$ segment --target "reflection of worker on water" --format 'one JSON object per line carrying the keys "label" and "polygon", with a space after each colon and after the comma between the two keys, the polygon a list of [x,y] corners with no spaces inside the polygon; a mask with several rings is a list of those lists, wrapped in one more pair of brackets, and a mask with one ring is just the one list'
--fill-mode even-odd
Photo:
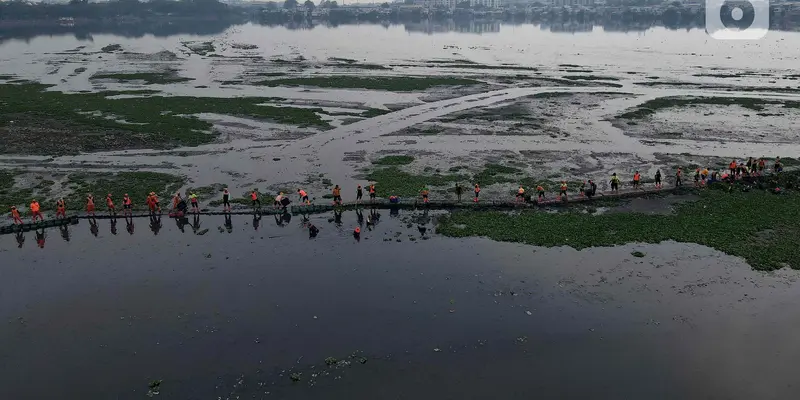
{"label": "reflection of worker on water", "polygon": [[37,244],[40,249],[44,248],[46,236],[44,228],[42,228],[36,231],[36,238]]}
{"label": "reflection of worker on water", "polygon": [[157,235],[162,227],[161,219],[160,215],[151,215],[150,218],[150,225],[149,225],[151,230],[154,234],[154,236]]}
{"label": "reflection of worker on water", "polygon": [[96,218],[90,218],[89,220],[90,228],[90,232],[93,236],[98,237],[99,231],[99,229]]}
{"label": "reflection of worker on water", "polygon": [[175,218],[176,224],[181,233],[185,233],[185,225],[186,225],[188,221],[185,217],[181,215],[182,216],[175,216]]}
{"label": "reflection of worker on water", "polygon": [[363,213],[361,209],[357,208],[355,211],[356,213],[358,224],[359,226],[363,226],[364,222],[364,218]]}
{"label": "reflection of worker on water", "polygon": [[353,234],[354,238],[358,241],[360,241],[360,237],[361,229],[360,227],[355,227]]}
{"label": "reflection of worker on water", "polygon": [[334,210],[334,222],[337,226],[341,226],[342,224],[342,210],[340,209],[338,210]]}
{"label": "reflection of worker on water", "polygon": [[277,226],[282,227],[284,227],[284,223],[282,215],[275,214],[274,217],[275,221]]}
{"label": "reflection of worker on water", "polygon": [[116,217],[112,217],[110,220],[110,230],[112,235],[117,235],[117,221]]}
{"label": "reflection of worker on water", "polygon": [[22,248],[25,241],[25,239],[24,234],[22,230],[20,230],[16,232],[15,237],[16,240],[18,245],[18,248]]}
{"label": "reflection of worker on water", "polygon": [[256,212],[253,215],[253,221],[252,223],[255,231],[257,231],[260,225],[260,223],[262,216],[260,213]]}
{"label": "reflection of worker on water", "polygon": [[232,219],[230,214],[225,214],[225,216],[224,225],[228,233],[232,233],[233,228],[232,225]]}
{"label": "reflection of worker on water", "polygon": [[199,230],[201,225],[200,222],[200,216],[197,214],[196,213],[193,217],[193,221],[191,226],[194,233],[195,233],[196,235]]}
{"label": "reflection of worker on water", "polygon": [[315,238],[319,232],[319,230],[315,225],[311,224],[310,223],[308,227],[309,231],[309,238]]}
{"label": "reflection of worker on water", "polygon": [[134,233],[135,228],[134,224],[133,219],[132,217],[127,217],[125,218],[126,226],[126,231],[131,235],[135,234]]}
{"label": "reflection of worker on water", "polygon": [[62,225],[60,226],[59,226],[61,237],[67,242],[71,241],[70,240],[70,234],[68,225]]}

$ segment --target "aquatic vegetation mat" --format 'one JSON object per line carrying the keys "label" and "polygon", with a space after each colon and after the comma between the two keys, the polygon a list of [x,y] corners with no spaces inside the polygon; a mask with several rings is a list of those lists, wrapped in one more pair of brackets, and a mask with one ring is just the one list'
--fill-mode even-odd
{"label": "aquatic vegetation mat", "polygon": [[368,77],[346,76],[329,76],[325,77],[290,78],[266,80],[255,83],[256,85],[269,86],[311,86],[325,88],[362,89],[394,91],[398,92],[407,91],[420,91],[439,86],[462,86],[480,84],[477,80],[453,77]]}
{"label": "aquatic vegetation mat", "polygon": [[[159,195],[162,208],[168,209],[173,195],[181,188],[186,181],[184,177],[169,174],[152,172],[122,172],[118,173],[86,173],[70,175],[67,180],[67,188],[71,189],[71,194],[65,198],[69,210],[85,210],[86,197],[88,193],[92,193],[95,198],[95,203],[98,210],[105,210],[105,195],[112,193],[116,207],[121,209],[122,199],[126,192],[131,197],[133,208],[138,209],[145,209],[145,199],[150,192],[155,192]],[[48,208],[54,208],[54,204],[47,204]]]}
{"label": "aquatic vegetation mat", "polygon": [[49,86],[38,84],[0,84],[0,154],[67,154],[118,149],[149,148],[170,148],[180,146],[194,146],[211,142],[216,139],[211,123],[193,116],[199,113],[213,113],[266,120],[283,124],[302,126],[331,127],[318,115],[323,109],[281,107],[262,105],[275,99],[258,97],[212,98],[178,96],[172,97],[156,96],[113,99],[108,97],[125,92],[87,93],[65,93],[46,90]]}
{"label": "aquatic vegetation mat", "polygon": [[621,114],[616,118],[627,119],[641,119],[656,113],[658,110],[676,107],[683,107],[695,105],[735,105],[755,111],[763,111],[766,105],[781,105],[785,108],[800,108],[800,101],[787,101],[755,98],[721,97],[666,97],[650,100],[636,107],[630,111]]}
{"label": "aquatic vegetation mat", "polygon": [[376,190],[378,197],[386,197],[392,195],[403,197],[413,197],[418,196],[423,188],[427,187],[444,186],[453,185],[457,182],[466,182],[469,177],[462,175],[445,174],[419,175],[406,172],[401,170],[395,166],[377,169],[367,174],[367,179],[376,183]]}
{"label": "aquatic vegetation mat", "polygon": [[143,81],[147,84],[167,84],[185,82],[194,80],[194,78],[183,77],[179,76],[174,72],[138,72],[134,73],[101,73],[93,75],[88,79],[93,80],[106,80],[129,81]]}
{"label": "aquatic vegetation mat", "polygon": [[673,215],[659,215],[635,213],[613,213],[596,215],[574,212],[551,213],[536,211],[524,211],[513,215],[500,212],[455,212],[441,219],[436,232],[453,237],[485,236],[498,241],[519,242],[546,247],[569,246],[579,250],[590,247],[618,245],[637,242],[656,243],[668,240],[706,245],[731,255],[742,257],[754,268],[760,270],[773,270],[788,266],[800,270],[800,247],[797,240],[800,235],[800,202],[796,194],[775,195],[768,191],[756,190],[748,192],[720,190],[702,190],[698,201],[676,205]]}

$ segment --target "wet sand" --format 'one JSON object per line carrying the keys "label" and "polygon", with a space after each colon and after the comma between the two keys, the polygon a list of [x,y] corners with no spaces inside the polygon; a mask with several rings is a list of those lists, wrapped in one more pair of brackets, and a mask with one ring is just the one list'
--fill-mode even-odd
{"label": "wet sand", "polygon": [[[692,244],[631,245],[578,251],[568,248],[541,248],[476,239],[456,240],[431,235],[424,241],[406,212],[396,219],[384,212],[374,233],[365,230],[359,243],[350,236],[357,217],[348,211],[340,229],[324,215],[311,218],[322,232],[310,241],[297,216],[284,228],[265,217],[256,232],[249,217],[232,217],[233,233],[219,232],[225,217],[203,217],[201,229],[210,228],[204,236],[180,231],[166,217],[157,237],[147,228],[147,219],[136,219],[134,236],[126,233],[124,221],[118,220],[118,236],[109,232],[109,221],[99,221],[98,237],[92,236],[86,220],[72,228],[69,243],[50,229],[44,249],[36,248],[32,231],[20,250],[12,235],[0,236],[4,278],[0,287],[1,361],[10,367],[0,378],[0,399],[64,398],[144,398],[151,380],[161,380],[162,398],[509,398],[665,398],[786,399],[798,394],[792,370],[799,353],[792,329],[800,323],[793,310],[798,301],[797,272],[757,273],[739,259]],[[331,367],[324,364],[327,356],[339,359]],[[27,384],[33,376],[47,385]],[[646,253],[641,259],[630,254],[634,250]]]}

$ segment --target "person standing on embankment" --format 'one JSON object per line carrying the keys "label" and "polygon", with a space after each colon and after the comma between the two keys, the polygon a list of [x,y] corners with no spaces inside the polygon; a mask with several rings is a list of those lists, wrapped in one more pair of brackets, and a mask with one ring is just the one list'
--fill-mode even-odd
{"label": "person standing on embankment", "polygon": [[66,218],[66,206],[65,202],[63,198],[59,198],[59,199],[56,203],[56,218]]}
{"label": "person standing on embankment", "polygon": [[40,209],[40,205],[37,200],[33,199],[30,205],[30,210],[32,215],[32,219],[33,223],[36,223],[37,219],[37,217],[40,221],[44,221],[43,215],[41,213]]}
{"label": "person standing on embankment", "polygon": [[17,206],[11,206],[11,216],[15,225],[18,224],[20,225],[24,223],[22,219],[21,218],[20,214],[16,207]]}
{"label": "person standing on embankment", "polygon": [[662,175],[660,169],[658,169],[655,175],[655,188],[660,190],[662,187]]}

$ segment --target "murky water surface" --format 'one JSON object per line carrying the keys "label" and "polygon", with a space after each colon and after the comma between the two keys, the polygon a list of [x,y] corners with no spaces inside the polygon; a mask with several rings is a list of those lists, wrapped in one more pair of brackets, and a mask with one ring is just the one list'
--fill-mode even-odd
{"label": "murky water surface", "polygon": [[47,231],[43,248],[38,248],[35,232],[28,232],[20,249],[14,235],[0,236],[3,278],[0,284],[0,359],[6,367],[0,377],[0,398],[10,399],[77,398],[144,399],[151,381],[161,379],[160,398],[447,398],[662,398],[787,399],[799,394],[793,369],[800,352],[796,342],[798,289],[796,272],[756,273],[738,259],[696,245],[672,243],[578,250],[497,243],[484,239],[454,240],[432,235],[430,222],[423,240],[418,225],[427,221],[383,213],[374,231],[364,230],[360,242],[351,237],[357,214],[348,211],[338,226],[332,215],[311,217],[321,233],[310,240],[297,215],[282,226],[266,216],[255,230],[253,218],[233,216],[228,233],[224,216],[202,216],[197,236],[189,225],[183,232],[168,218],[155,236],[144,219],[134,220],[133,235],[119,219],[115,236],[107,219],[98,221],[95,237],[87,220],[69,228],[69,242],[56,229]]}

